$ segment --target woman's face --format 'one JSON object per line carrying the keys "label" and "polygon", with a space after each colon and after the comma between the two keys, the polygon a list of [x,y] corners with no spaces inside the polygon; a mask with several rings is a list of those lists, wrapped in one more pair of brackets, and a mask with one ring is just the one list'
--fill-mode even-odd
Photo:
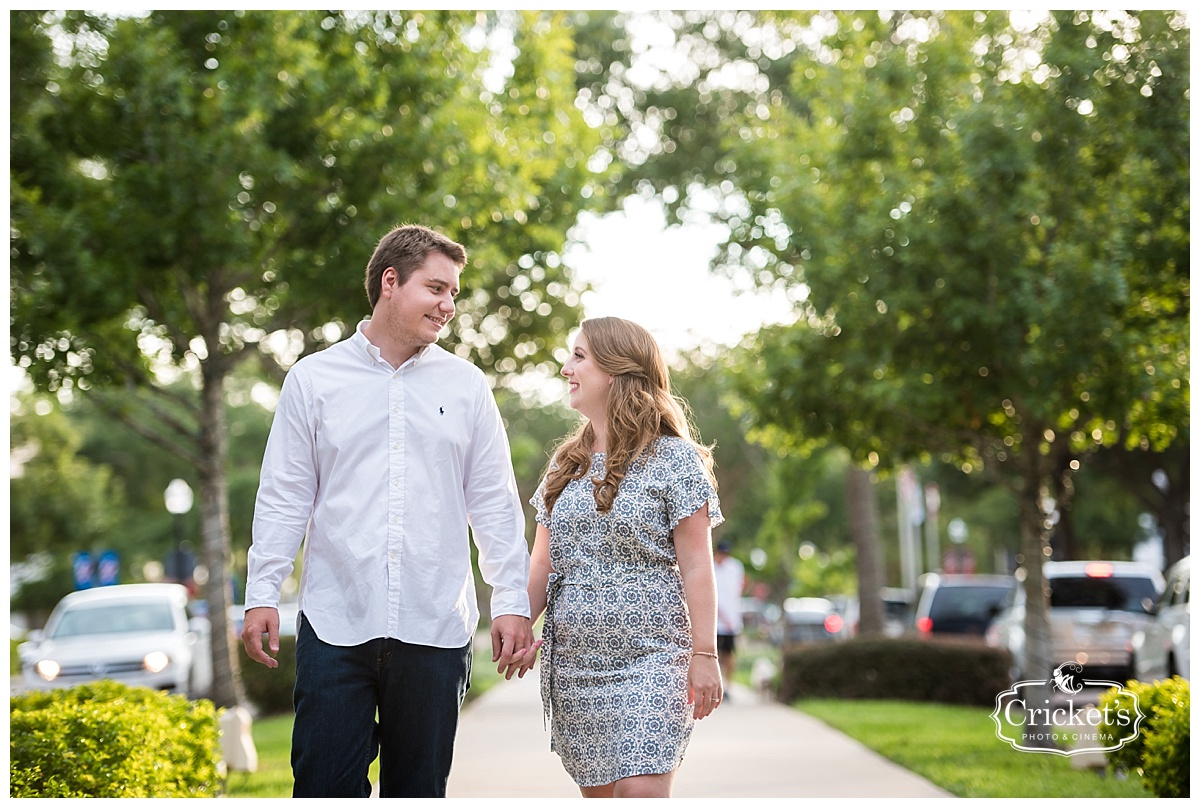
{"label": "woman's face", "polygon": [[604,422],[610,388],[613,382],[613,377],[599,369],[594,362],[585,336],[581,330],[574,343],[571,356],[562,368],[562,374],[568,381],[570,406],[592,421]]}

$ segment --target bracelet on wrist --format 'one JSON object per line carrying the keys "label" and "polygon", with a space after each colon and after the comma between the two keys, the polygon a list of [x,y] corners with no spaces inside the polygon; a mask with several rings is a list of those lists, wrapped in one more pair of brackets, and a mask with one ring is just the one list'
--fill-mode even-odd
{"label": "bracelet on wrist", "polygon": [[713,658],[718,660],[718,654],[710,652],[693,650],[692,653],[693,656],[704,656]]}

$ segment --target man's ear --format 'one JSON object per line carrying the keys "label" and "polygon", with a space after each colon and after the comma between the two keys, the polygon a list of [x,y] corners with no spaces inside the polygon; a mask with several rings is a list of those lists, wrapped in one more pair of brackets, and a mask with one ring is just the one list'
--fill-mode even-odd
{"label": "man's ear", "polygon": [[381,286],[380,291],[381,297],[390,297],[397,287],[398,273],[393,267],[387,267],[381,275]]}

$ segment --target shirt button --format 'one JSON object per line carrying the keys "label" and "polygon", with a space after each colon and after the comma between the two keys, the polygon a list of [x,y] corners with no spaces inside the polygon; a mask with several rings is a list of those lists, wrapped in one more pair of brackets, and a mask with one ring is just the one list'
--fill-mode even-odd
{"label": "shirt button", "polygon": [[391,481],[391,485],[394,487],[398,487],[400,483],[399,479],[398,478]]}
{"label": "shirt button", "polygon": [[392,517],[391,518],[391,523],[394,524],[399,524],[400,520],[398,516],[394,516]]}
{"label": "shirt button", "polygon": [[392,447],[390,447],[394,450],[400,450],[401,446],[400,442],[393,442]]}

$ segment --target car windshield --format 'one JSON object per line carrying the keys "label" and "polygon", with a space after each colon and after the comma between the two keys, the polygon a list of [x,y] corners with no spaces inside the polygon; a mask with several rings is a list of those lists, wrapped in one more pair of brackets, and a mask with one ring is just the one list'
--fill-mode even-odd
{"label": "car windshield", "polygon": [[1151,603],[1159,596],[1152,580],[1144,577],[1115,577],[1100,578],[1079,576],[1054,578],[1050,582],[1050,607],[1069,608],[1097,608],[1142,613],[1146,611],[1143,600],[1148,598]]}
{"label": "car windshield", "polygon": [[69,609],[62,614],[51,636],[55,639],[87,635],[128,633],[154,631],[170,631],[174,629],[174,617],[170,603],[163,601],[148,601],[150,602],[79,606]]}

